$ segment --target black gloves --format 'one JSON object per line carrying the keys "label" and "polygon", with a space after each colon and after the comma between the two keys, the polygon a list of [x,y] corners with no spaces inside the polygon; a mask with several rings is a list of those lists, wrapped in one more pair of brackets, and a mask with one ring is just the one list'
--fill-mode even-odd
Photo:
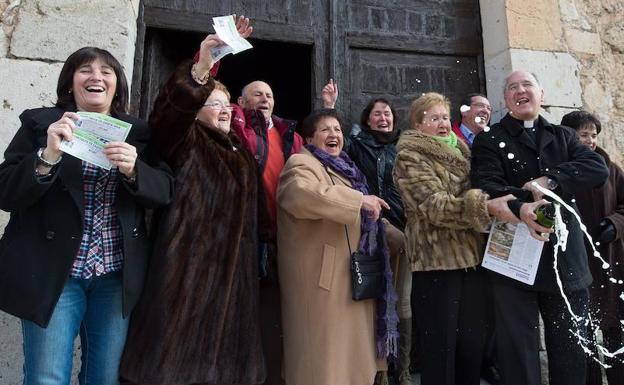
{"label": "black gloves", "polygon": [[599,240],[602,244],[606,244],[614,241],[616,237],[616,230],[614,225],[610,220],[605,218],[601,221],[599,225],[600,227],[600,231]]}

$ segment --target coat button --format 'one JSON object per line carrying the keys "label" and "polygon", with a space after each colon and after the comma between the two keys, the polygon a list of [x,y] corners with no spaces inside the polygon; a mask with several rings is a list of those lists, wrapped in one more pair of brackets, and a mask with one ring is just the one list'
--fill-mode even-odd
{"label": "coat button", "polygon": [[133,238],[137,238],[139,235],[138,229],[136,228],[135,227],[132,231],[132,236]]}
{"label": "coat button", "polygon": [[55,232],[53,231],[47,231],[46,234],[46,238],[47,240],[51,240],[55,238]]}

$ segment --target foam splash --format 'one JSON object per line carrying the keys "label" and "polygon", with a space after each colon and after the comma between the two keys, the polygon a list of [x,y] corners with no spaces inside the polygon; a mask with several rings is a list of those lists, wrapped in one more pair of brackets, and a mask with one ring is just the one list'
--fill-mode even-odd
{"label": "foam splash", "polygon": [[[599,353],[604,357],[613,358],[624,353],[624,346],[612,352],[593,340],[589,340],[581,335],[579,325],[588,328],[588,335],[595,335],[600,326],[592,319],[591,314],[587,313],[587,319],[575,314],[564,291],[558,268],[558,249],[565,251],[567,244],[567,239],[569,234],[566,223],[563,220],[561,213],[561,206],[569,211],[577,220],[580,228],[588,239],[593,251],[593,256],[599,259],[602,263],[602,268],[607,270],[610,266],[602,257],[594,245],[592,238],[580,217],[572,207],[568,205],[565,201],[555,193],[548,189],[544,188],[535,182],[531,184],[545,195],[550,197],[559,203],[562,206],[555,205],[555,233],[558,241],[553,245],[553,263],[557,284],[568,311],[576,327],[576,330],[568,330],[577,338],[578,343],[586,354],[607,370],[611,366],[602,361],[589,347],[594,346]],[[615,279],[610,276],[609,281],[622,285],[624,281]],[[624,292],[620,294],[620,299],[624,301]],[[624,325],[624,320],[620,320],[620,324]]]}
{"label": "foam splash", "polygon": [[460,112],[468,112],[470,110],[470,106],[464,105],[463,104],[460,108]]}

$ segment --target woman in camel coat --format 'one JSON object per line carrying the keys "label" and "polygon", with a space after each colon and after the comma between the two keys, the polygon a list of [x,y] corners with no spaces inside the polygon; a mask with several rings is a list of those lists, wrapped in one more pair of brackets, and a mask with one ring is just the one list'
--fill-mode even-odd
{"label": "woman in camel coat", "polygon": [[[282,290],[282,313],[284,337],[284,377],[287,385],[372,385],[377,370],[385,370],[386,362],[376,352],[376,301],[372,300],[352,301],[350,263],[350,252],[345,231],[346,226],[352,252],[357,250],[361,232],[361,212],[365,212],[370,220],[377,221],[382,206],[388,208],[383,200],[355,189],[348,178],[317,157],[320,152],[331,158],[348,159],[347,153],[341,152],[343,141],[341,128],[334,110],[321,110],[310,115],[303,123],[303,132],[307,145],[301,152],[289,158],[282,172],[277,195],[278,207],[278,262],[280,282]],[[392,313],[394,324],[387,329],[396,328],[396,313]],[[356,172],[361,174],[349,159]]]}

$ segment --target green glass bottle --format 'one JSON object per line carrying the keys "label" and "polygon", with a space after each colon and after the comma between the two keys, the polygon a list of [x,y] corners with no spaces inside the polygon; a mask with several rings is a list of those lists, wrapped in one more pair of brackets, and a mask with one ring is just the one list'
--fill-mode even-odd
{"label": "green glass bottle", "polygon": [[537,214],[537,218],[536,222],[540,224],[541,226],[549,228],[553,228],[555,223],[555,205],[558,205],[558,203],[549,203],[538,207],[535,211],[536,216]]}

